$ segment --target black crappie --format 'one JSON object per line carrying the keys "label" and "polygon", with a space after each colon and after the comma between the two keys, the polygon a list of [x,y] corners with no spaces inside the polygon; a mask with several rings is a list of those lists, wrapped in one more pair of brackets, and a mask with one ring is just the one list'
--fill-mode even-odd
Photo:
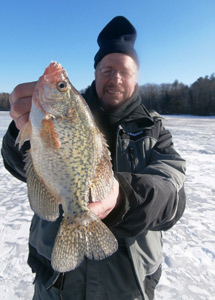
{"label": "black crappie", "polygon": [[26,158],[26,168],[28,195],[32,210],[40,217],[48,221],[55,221],[59,215],[59,203],[63,206],[64,217],[55,241],[51,262],[54,270],[61,272],[73,270],[81,263],[85,256],[91,259],[100,260],[113,254],[117,249],[117,241],[111,232],[100,219],[89,210],[88,205],[90,196],[93,201],[101,201],[112,188],[114,180],[109,150],[102,135],[96,126],[90,111],[85,101],[72,85],[69,80],[66,72],[59,63],[52,62],[46,69],[43,75],[39,78],[33,94],[32,105],[29,122],[19,134],[17,141],[21,146],[26,139],[30,140],[31,147]]}

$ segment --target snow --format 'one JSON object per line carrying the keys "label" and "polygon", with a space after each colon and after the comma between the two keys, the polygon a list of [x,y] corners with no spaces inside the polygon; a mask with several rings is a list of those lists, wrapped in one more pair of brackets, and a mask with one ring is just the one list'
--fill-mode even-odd
{"label": "snow", "polygon": [[[187,204],[185,212],[180,221],[170,230],[163,233],[164,248],[162,277],[156,290],[155,300],[210,300],[215,299],[215,289],[214,285],[215,273],[215,160],[215,117],[174,116],[164,116],[165,127],[171,130],[176,150],[187,160],[187,175],[186,184]],[[32,299],[33,291],[33,276],[27,264],[28,246],[28,235],[32,212],[29,206],[26,194],[26,186],[8,173],[3,166],[2,159],[0,157],[0,300]],[[9,112],[0,112],[0,143],[10,121]]]}

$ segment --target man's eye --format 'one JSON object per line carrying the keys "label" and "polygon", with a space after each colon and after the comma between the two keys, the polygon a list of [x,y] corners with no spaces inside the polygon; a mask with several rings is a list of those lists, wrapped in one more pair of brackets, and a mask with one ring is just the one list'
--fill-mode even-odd
{"label": "man's eye", "polygon": [[125,71],[121,71],[120,74],[122,77],[126,77],[129,76],[129,73]]}
{"label": "man's eye", "polygon": [[133,75],[129,72],[127,71],[122,71],[121,70],[120,75],[125,78],[129,78]]}
{"label": "man's eye", "polygon": [[112,69],[108,68],[101,68],[100,71],[102,76],[105,77],[110,77],[112,75],[113,71]]}
{"label": "man's eye", "polygon": [[102,75],[103,74],[106,78],[107,77],[111,75],[111,71],[103,71]]}

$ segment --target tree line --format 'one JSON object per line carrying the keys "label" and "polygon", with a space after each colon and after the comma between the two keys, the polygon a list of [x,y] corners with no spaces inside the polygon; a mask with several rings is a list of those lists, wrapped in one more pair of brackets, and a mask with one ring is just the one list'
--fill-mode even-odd
{"label": "tree line", "polygon": [[[180,114],[203,115],[215,115],[215,77],[214,73],[210,76],[201,77],[189,86],[182,83],[179,83],[177,79],[171,84],[146,84],[139,87],[140,93],[142,97],[144,105],[150,110],[155,110],[161,114]],[[0,110],[6,110],[6,111],[10,109],[9,100],[9,93],[0,93]]]}
{"label": "tree line", "polygon": [[8,111],[10,109],[9,98],[9,94],[7,93],[0,93],[0,111]]}
{"label": "tree line", "polygon": [[215,115],[215,77],[214,73],[210,76],[201,77],[195,81],[192,85],[188,86],[180,83],[176,80],[171,84],[146,84],[140,87],[140,93],[141,93],[144,105],[149,109],[152,109],[156,111],[161,114],[180,114],[203,115]]}

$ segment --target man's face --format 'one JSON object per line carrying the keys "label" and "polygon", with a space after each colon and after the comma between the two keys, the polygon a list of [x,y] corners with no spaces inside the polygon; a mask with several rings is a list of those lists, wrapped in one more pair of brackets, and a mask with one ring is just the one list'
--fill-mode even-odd
{"label": "man's face", "polygon": [[104,108],[108,110],[111,110],[119,106],[127,99],[132,95],[135,89],[137,81],[137,66],[134,60],[129,56],[124,54],[118,53],[113,53],[105,56],[99,63],[96,68],[95,75],[95,79],[96,91],[98,96],[101,101]]}

